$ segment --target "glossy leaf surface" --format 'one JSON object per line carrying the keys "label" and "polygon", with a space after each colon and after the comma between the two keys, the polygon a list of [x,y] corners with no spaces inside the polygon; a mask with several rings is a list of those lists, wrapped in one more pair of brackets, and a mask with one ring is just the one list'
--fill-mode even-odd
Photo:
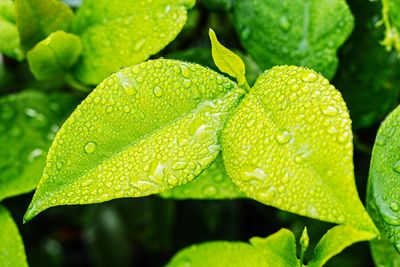
{"label": "glossy leaf surface", "polygon": [[22,47],[27,51],[37,43],[45,38],[54,31],[58,30],[69,31],[74,15],[71,9],[64,3],[58,0],[15,0],[16,14],[16,21],[20,37]]}
{"label": "glossy leaf surface", "polygon": [[322,73],[326,78],[332,78],[335,73],[338,61],[336,51],[344,42],[351,33],[353,26],[353,17],[345,1],[341,0],[275,0],[269,1],[255,0],[235,1],[234,12],[234,23],[242,44],[258,63],[262,69],[267,69],[275,65],[290,64],[310,67]]}
{"label": "glossy leaf surface", "polygon": [[400,183],[400,131],[398,130],[400,126],[400,108],[398,107],[384,120],[379,129],[375,142],[372,154],[369,176],[367,200],[367,206],[373,219],[378,227],[391,242],[400,253]]}
{"label": "glossy leaf surface", "polygon": [[34,91],[27,91],[22,93],[11,95],[0,99],[0,201],[5,198],[28,192],[35,188],[42,174],[45,165],[46,155],[48,149],[59,127],[63,121],[69,114],[78,102],[76,97],[63,94],[45,94]]}
{"label": "glossy leaf surface", "polygon": [[222,136],[223,159],[228,174],[243,193],[265,204],[302,215],[334,223],[347,224],[367,231],[376,232],[376,229],[358,197],[354,179],[353,166],[353,153],[351,123],[346,106],[339,92],[324,78],[313,71],[304,68],[291,66],[280,66],[269,70],[259,77],[249,94],[244,98],[236,112],[228,121]]}
{"label": "glossy leaf surface", "polygon": [[119,0],[115,1],[97,0],[87,0],[78,11],[74,25],[74,31],[81,36],[83,43],[83,54],[81,60],[77,65],[75,73],[78,79],[85,83],[96,84],[112,73],[122,67],[126,67],[145,60],[162,49],[176,37],[186,22],[188,9],[194,5],[195,0],[175,0],[129,1]]}
{"label": "glossy leaf surface", "polygon": [[223,164],[221,155],[219,155],[215,161],[197,177],[192,181],[188,183],[165,192],[161,193],[161,196],[165,198],[182,199],[228,199],[243,198],[244,196],[238,189],[231,179],[227,174]]}
{"label": "glossy leaf surface", "polygon": [[214,267],[268,267],[272,266],[281,267],[294,267],[299,265],[296,256],[296,247],[294,235],[288,229],[281,229],[280,231],[266,238],[254,237],[250,239],[250,243],[238,242],[231,242],[223,241],[209,242],[189,247],[179,252],[174,257],[165,267],[178,267],[182,266],[201,267],[205,266]]}
{"label": "glossy leaf surface", "polygon": [[11,215],[8,211],[4,206],[0,205],[0,241],[0,266],[5,267],[28,267],[22,239],[18,231],[18,229]]}
{"label": "glossy leaf surface", "polygon": [[126,68],[104,80],[77,108],[59,131],[50,149],[44,173],[25,218],[28,220],[41,211],[52,206],[70,204],[83,204],[101,202],[116,198],[144,196],[162,192],[190,181],[198,175],[214,161],[220,150],[218,136],[231,110],[238,104],[239,98],[244,92],[228,79],[210,70],[195,64],[188,64],[178,61],[159,59]]}
{"label": "glossy leaf surface", "polygon": [[79,56],[82,51],[82,44],[80,39],[78,36],[60,31],[58,31],[51,34],[45,39],[37,44],[33,49],[28,52],[27,57],[31,71],[38,80],[44,80],[54,78],[62,75],[66,73],[78,59]]}

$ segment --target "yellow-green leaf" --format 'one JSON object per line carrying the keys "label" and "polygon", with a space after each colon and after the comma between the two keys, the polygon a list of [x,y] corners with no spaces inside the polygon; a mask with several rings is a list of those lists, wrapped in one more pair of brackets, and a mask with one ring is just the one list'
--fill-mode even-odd
{"label": "yellow-green leaf", "polygon": [[20,46],[20,40],[17,28],[15,24],[15,13],[14,2],[11,0],[2,0],[0,3],[0,53],[3,53],[8,56],[15,59],[20,60],[24,59],[24,54]]}
{"label": "yellow-green leaf", "polygon": [[376,235],[373,233],[359,230],[347,225],[340,225],[334,227],[327,232],[321,239],[318,243],[314,250],[309,263],[308,267],[320,267],[324,266],[329,259],[343,251],[347,247],[357,242],[369,240],[373,239]]}
{"label": "yellow-green leaf", "polygon": [[346,106],[339,92],[325,78],[313,71],[305,68],[292,66],[279,66],[267,71],[258,78],[250,93],[243,100],[235,113],[228,121],[222,135],[222,144],[224,164],[228,174],[239,188],[246,195],[263,203],[284,210],[329,222],[352,225],[357,228],[376,233],[376,229],[359,199],[354,179],[351,122]]}
{"label": "yellow-green leaf", "polygon": [[235,185],[227,174],[223,165],[222,158],[220,154],[214,162],[197,177],[192,181],[188,183],[165,192],[161,193],[161,197],[167,198],[180,199],[228,199],[243,198],[244,196]]}
{"label": "yellow-green leaf", "polygon": [[209,29],[209,36],[211,41],[212,49],[212,56],[216,65],[219,69],[221,71],[235,78],[238,82],[239,86],[243,86],[243,85],[247,84],[245,76],[245,66],[241,58],[237,55],[222,45],[218,40],[215,33],[212,29]]}
{"label": "yellow-green leaf", "polygon": [[71,9],[64,3],[58,0],[15,0],[16,16],[16,22],[18,29],[22,46],[25,50],[29,50],[31,48],[37,43],[45,38],[54,31],[58,30],[69,31],[74,15]]}
{"label": "yellow-green leaf", "polygon": [[27,221],[44,209],[59,205],[95,203],[123,197],[138,197],[162,192],[190,181],[198,175],[214,161],[220,151],[218,136],[230,112],[237,104],[244,91],[236,86],[232,81],[210,70],[195,64],[190,64],[172,60],[158,59],[124,69],[104,80],[78,107],[60,129],[49,151],[46,168],[25,218]]}
{"label": "yellow-green leaf", "polygon": [[51,34],[45,39],[37,44],[33,49],[28,52],[27,57],[29,65],[31,71],[38,80],[44,80],[53,78],[65,74],[73,65],[77,61],[79,56],[82,51],[82,44],[79,36],[61,31],[56,31]]}
{"label": "yellow-green leaf", "polygon": [[195,4],[195,0],[166,0],[134,1],[116,0],[112,1],[104,0],[86,0],[78,10],[74,24],[74,32],[82,37],[83,45],[83,55],[75,70],[76,77],[83,82],[89,84],[97,84],[113,72],[117,71],[119,68],[142,62],[161,50],[176,37],[186,23],[187,11]]}
{"label": "yellow-green leaf", "polygon": [[166,267],[179,267],[183,266],[200,267],[272,267],[298,267],[298,262],[296,255],[296,247],[294,235],[288,229],[281,229],[280,231],[265,238],[256,237],[250,238],[250,243],[240,242],[214,241],[191,246],[182,250],[176,254]]}
{"label": "yellow-green leaf", "polygon": [[0,206],[0,262],[0,266],[5,267],[28,267],[22,239],[19,233],[16,225],[7,209],[1,205]]}

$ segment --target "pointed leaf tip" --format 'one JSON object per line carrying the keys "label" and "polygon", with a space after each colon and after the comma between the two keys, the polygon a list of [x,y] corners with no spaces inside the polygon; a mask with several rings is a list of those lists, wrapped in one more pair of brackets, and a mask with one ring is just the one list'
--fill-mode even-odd
{"label": "pointed leaf tip", "polygon": [[219,70],[235,78],[240,86],[244,87],[248,92],[249,88],[245,76],[245,66],[241,58],[230,50],[221,44],[218,40],[214,31],[210,27],[209,32],[209,36],[211,41],[212,49],[212,56],[215,63]]}

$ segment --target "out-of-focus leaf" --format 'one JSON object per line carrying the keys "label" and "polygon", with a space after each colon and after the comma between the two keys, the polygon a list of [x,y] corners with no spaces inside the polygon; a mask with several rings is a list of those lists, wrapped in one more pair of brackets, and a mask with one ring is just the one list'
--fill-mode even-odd
{"label": "out-of-focus leaf", "polygon": [[400,267],[400,255],[395,249],[389,240],[384,236],[382,236],[381,239],[375,239],[371,241],[370,240],[370,245],[372,256],[376,267]]}
{"label": "out-of-focus leaf", "polygon": [[5,198],[28,192],[34,189],[42,174],[45,164],[46,154],[49,147],[59,126],[78,102],[77,98],[66,94],[54,94],[46,95],[42,93],[34,91],[26,91],[21,93],[0,98],[0,201]]}
{"label": "out-of-focus leaf", "polygon": [[215,161],[196,178],[192,181],[186,184],[160,194],[163,198],[186,199],[229,199],[240,198],[245,197],[239,190],[228,175],[227,175],[222,161],[222,157],[219,155]]}
{"label": "out-of-focus leaf", "polygon": [[0,205],[0,241],[0,266],[5,267],[28,267],[23,242],[21,237],[11,215],[6,208]]}
{"label": "out-of-focus leaf", "polygon": [[233,0],[203,0],[202,2],[206,7],[212,11],[223,12],[228,12],[233,6]]}
{"label": "out-of-focus leaf", "polygon": [[75,73],[77,78],[86,84],[96,84],[120,68],[144,61],[150,56],[160,51],[178,35],[187,20],[187,11],[195,4],[195,0],[169,0],[133,1],[117,0],[113,1],[103,0],[86,0],[78,11],[74,25],[74,32],[81,36],[83,43],[83,53],[80,61],[76,67]]}
{"label": "out-of-focus leaf", "polygon": [[58,0],[15,0],[16,16],[16,22],[18,29],[22,46],[25,50],[29,50],[31,48],[37,43],[45,38],[54,31],[58,30],[69,31],[74,15],[71,9],[64,3]]}
{"label": "out-of-focus leaf", "polygon": [[344,42],[351,33],[353,26],[353,17],[345,0],[271,0],[267,1],[259,0],[250,0],[246,1],[235,1],[234,12],[234,23],[242,43],[245,48],[253,57],[262,69],[267,69],[276,65],[290,64],[310,67],[320,72],[329,79],[335,74],[338,61],[336,51]]}
{"label": "out-of-focus leaf", "polygon": [[65,74],[73,65],[77,61],[79,56],[82,51],[82,44],[80,38],[74,34],[66,33],[62,31],[56,31],[51,34],[45,39],[37,44],[33,49],[28,52],[27,57],[31,71],[38,80],[47,80]]}
{"label": "out-of-focus leaf", "polygon": [[385,30],[385,37],[382,43],[388,50],[392,50],[394,47],[400,57],[400,33],[399,35],[400,29],[400,0],[382,0],[382,15],[383,17],[381,23],[384,24]]}
{"label": "out-of-focus leaf", "polygon": [[3,53],[8,56],[17,60],[21,60],[24,58],[24,54],[20,46],[20,41],[18,32],[17,28],[15,24],[15,15],[14,2],[10,0],[2,0],[0,3],[0,53]]}

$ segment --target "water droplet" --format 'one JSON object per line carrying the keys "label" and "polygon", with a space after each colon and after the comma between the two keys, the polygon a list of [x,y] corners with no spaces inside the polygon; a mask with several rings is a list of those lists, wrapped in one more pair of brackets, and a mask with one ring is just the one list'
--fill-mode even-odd
{"label": "water droplet", "polygon": [[331,116],[333,117],[337,115],[338,114],[338,110],[335,107],[331,106],[321,106],[320,109],[323,114],[327,116]]}
{"label": "water droplet", "polygon": [[197,118],[193,119],[189,126],[188,131],[188,132],[194,139],[199,140],[203,140],[211,136],[212,132],[205,122],[202,118]]}
{"label": "water droplet", "polygon": [[160,180],[164,178],[164,173],[165,165],[164,165],[159,162],[155,160],[154,160],[150,163],[149,167],[148,174],[149,179],[154,180]]}
{"label": "water droplet", "polygon": [[126,94],[130,96],[134,95],[136,92],[135,88],[132,86],[128,84],[123,83],[123,85],[122,83],[123,89],[125,93]]}
{"label": "water droplet", "polygon": [[348,139],[350,135],[348,131],[347,131],[340,133],[337,137],[337,141],[340,143],[344,144]]}
{"label": "water droplet", "polygon": [[28,161],[30,162],[32,162],[36,159],[40,157],[44,154],[42,149],[38,148],[37,148],[33,150],[29,153],[28,157]]}
{"label": "water droplet", "polygon": [[397,252],[400,254],[400,241],[397,241],[393,244]]}
{"label": "water droplet", "polygon": [[299,164],[305,161],[306,157],[306,154],[304,153],[299,153],[295,155],[294,158],[294,162]]}
{"label": "water droplet", "polygon": [[284,30],[286,31],[289,30],[290,26],[291,26],[289,21],[288,21],[287,17],[283,16],[281,18],[280,16],[279,23],[280,27]]}
{"label": "water droplet", "polygon": [[131,109],[130,108],[129,106],[124,106],[123,109],[125,113],[129,113]]}
{"label": "water droplet", "polygon": [[94,142],[90,142],[92,141],[88,142],[84,145],[84,152],[88,154],[89,154],[93,153],[96,149],[97,148],[97,144]]}
{"label": "water droplet", "polygon": [[389,224],[393,226],[400,226],[400,218],[393,214],[389,213],[389,211],[382,210],[381,213],[381,215],[384,221]]}
{"label": "water droplet", "polygon": [[209,185],[205,186],[202,190],[202,193],[206,196],[214,196],[218,193],[218,189],[213,185]]}
{"label": "water droplet", "polygon": [[275,139],[277,143],[282,145],[288,143],[292,138],[292,137],[291,133],[285,130],[278,130],[275,135]]}
{"label": "water droplet", "polygon": [[312,72],[306,72],[301,75],[301,79],[304,83],[305,82],[309,83],[314,82],[316,81],[318,77],[317,74],[316,74]]}
{"label": "water droplet", "polygon": [[183,77],[188,78],[190,77],[190,72],[187,66],[183,65],[180,66],[180,71]]}
{"label": "water droplet", "polygon": [[171,175],[168,179],[169,180],[167,180],[170,185],[174,187],[178,186],[179,184],[179,179],[175,176]]}
{"label": "water droplet", "polygon": [[161,68],[162,66],[162,62],[158,60],[157,59],[154,63],[154,67],[157,68]]}
{"label": "water droplet", "polygon": [[187,166],[187,162],[175,162],[177,163],[173,164],[172,169],[176,170],[180,170],[185,168]]}
{"label": "water droplet", "polygon": [[376,144],[380,146],[382,146],[386,144],[386,138],[382,136],[378,136],[376,140]]}
{"label": "water droplet", "polygon": [[250,28],[248,27],[242,27],[244,28],[240,31],[240,35],[243,40],[247,40],[251,37],[251,33],[252,33]]}
{"label": "water droplet", "polygon": [[269,187],[271,188],[266,189],[264,188],[257,191],[257,196],[260,200],[264,202],[271,203],[274,199],[277,193],[277,189],[273,186]]}
{"label": "water droplet", "polygon": [[398,173],[400,174],[400,161],[397,161],[393,166],[393,170]]}
{"label": "water droplet", "polygon": [[134,46],[134,51],[137,52],[143,47],[146,41],[145,39],[140,39]]}
{"label": "water droplet", "polygon": [[154,95],[157,97],[161,97],[163,93],[163,91],[160,87],[156,86],[153,90]]}
{"label": "water droplet", "polygon": [[107,113],[111,113],[113,111],[113,107],[109,106],[111,107],[107,107],[106,110]]}
{"label": "water droplet", "polygon": [[400,206],[398,202],[396,201],[392,201],[390,204],[390,209],[395,212],[398,212],[400,208]]}
{"label": "water droplet", "polygon": [[86,180],[82,182],[82,186],[86,186],[85,187],[90,185],[94,182],[93,181],[92,179],[87,179],[89,180]]}
{"label": "water droplet", "polygon": [[241,169],[242,176],[241,177],[243,181],[249,181],[255,179],[253,178],[263,180],[266,176],[266,175],[263,169],[249,165],[243,165]]}
{"label": "water droplet", "polygon": [[63,165],[61,162],[57,161],[56,164],[57,169],[61,169]]}

